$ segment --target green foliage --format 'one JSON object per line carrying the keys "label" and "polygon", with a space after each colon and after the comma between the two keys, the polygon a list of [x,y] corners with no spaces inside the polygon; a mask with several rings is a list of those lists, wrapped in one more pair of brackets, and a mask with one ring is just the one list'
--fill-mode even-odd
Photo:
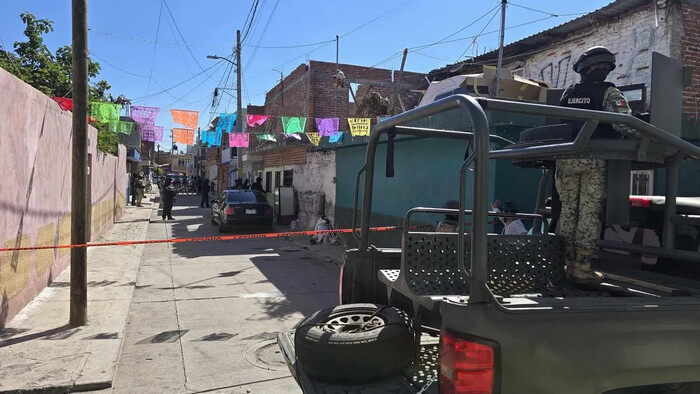
{"label": "green foliage", "polygon": [[[48,96],[72,97],[72,49],[68,45],[58,48],[54,55],[46,46],[42,36],[53,31],[53,21],[46,19],[37,19],[32,13],[24,12],[20,16],[25,25],[24,34],[27,40],[21,42],[17,40],[14,44],[14,53],[5,49],[0,51],[0,66]],[[112,101],[112,96],[106,93],[111,87],[106,81],[99,81],[90,87],[90,100]],[[88,60],[88,75],[90,79],[95,78],[101,70],[99,63]]]}
{"label": "green foliage", "polygon": [[108,126],[105,124],[98,124],[94,126],[98,129],[97,149],[103,152],[117,156],[118,152],[118,144],[120,143],[119,134],[108,131]]}

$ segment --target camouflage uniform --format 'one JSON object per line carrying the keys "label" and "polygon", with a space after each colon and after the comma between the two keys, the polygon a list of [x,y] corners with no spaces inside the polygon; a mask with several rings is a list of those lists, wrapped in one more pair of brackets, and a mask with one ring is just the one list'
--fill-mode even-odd
{"label": "camouflage uniform", "polygon": [[[590,269],[590,259],[595,249],[595,242],[599,237],[601,222],[600,218],[605,200],[606,162],[601,159],[558,159],[556,163],[556,185],[562,205],[560,217],[560,234],[565,238],[567,267],[571,267],[578,262],[584,270]],[[624,96],[616,87],[610,86],[603,93],[602,110],[631,115],[631,111]],[[612,129],[623,136],[638,137],[639,133],[627,126],[619,125],[612,125]]]}

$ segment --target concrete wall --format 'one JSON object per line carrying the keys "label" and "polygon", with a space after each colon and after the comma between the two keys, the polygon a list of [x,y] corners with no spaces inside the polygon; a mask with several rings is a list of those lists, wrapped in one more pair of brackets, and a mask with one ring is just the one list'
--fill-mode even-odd
{"label": "concrete wall", "polygon": [[651,83],[651,53],[655,51],[667,56],[678,57],[679,53],[672,53],[672,38],[678,25],[678,14],[674,12],[665,13],[665,9],[659,12],[659,24],[657,28],[655,15],[651,2],[615,20],[596,24],[572,34],[561,41],[546,45],[548,49],[506,64],[506,68],[521,69],[521,75],[551,83],[554,88],[564,88],[579,81],[579,75],[573,71],[573,65],[577,58],[589,47],[600,45],[607,47],[616,54],[617,67],[607,79],[617,85],[625,85],[643,83],[649,88]]}
{"label": "concrete wall", "polygon": [[[0,68],[0,171],[6,176],[0,191],[0,245],[7,247],[44,246],[70,243],[71,198],[71,138],[72,114],[61,110],[51,99]],[[69,264],[69,249],[5,252],[0,255],[0,327],[2,327],[28,303]],[[95,239],[110,226],[114,219],[121,216],[126,205],[126,150],[120,145],[118,157],[96,151],[97,135],[95,128],[89,127],[89,152],[92,161],[90,179],[91,201],[91,238]]]}
{"label": "concrete wall", "polygon": [[323,212],[333,223],[335,210],[336,192],[336,151],[314,151],[306,153],[306,164],[293,166],[294,174],[293,185],[298,197],[299,208],[298,229],[313,229],[318,218]]}

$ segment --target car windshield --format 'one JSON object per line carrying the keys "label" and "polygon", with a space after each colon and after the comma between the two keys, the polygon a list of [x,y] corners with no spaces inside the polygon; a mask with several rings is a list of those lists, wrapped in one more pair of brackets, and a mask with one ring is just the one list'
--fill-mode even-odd
{"label": "car windshield", "polygon": [[227,193],[226,202],[229,204],[244,203],[267,202],[266,198],[262,193],[255,191],[237,191],[228,191]]}

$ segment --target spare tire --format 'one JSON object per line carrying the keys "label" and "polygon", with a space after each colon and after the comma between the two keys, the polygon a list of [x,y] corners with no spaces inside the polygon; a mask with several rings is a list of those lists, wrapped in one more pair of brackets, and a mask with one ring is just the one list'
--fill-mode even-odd
{"label": "spare tire", "polygon": [[300,322],[295,332],[295,348],[298,367],[306,374],[320,381],[343,383],[363,382],[388,377],[401,371],[411,364],[415,351],[414,334],[411,320],[405,312],[393,307],[370,304],[347,304],[318,311]]}

